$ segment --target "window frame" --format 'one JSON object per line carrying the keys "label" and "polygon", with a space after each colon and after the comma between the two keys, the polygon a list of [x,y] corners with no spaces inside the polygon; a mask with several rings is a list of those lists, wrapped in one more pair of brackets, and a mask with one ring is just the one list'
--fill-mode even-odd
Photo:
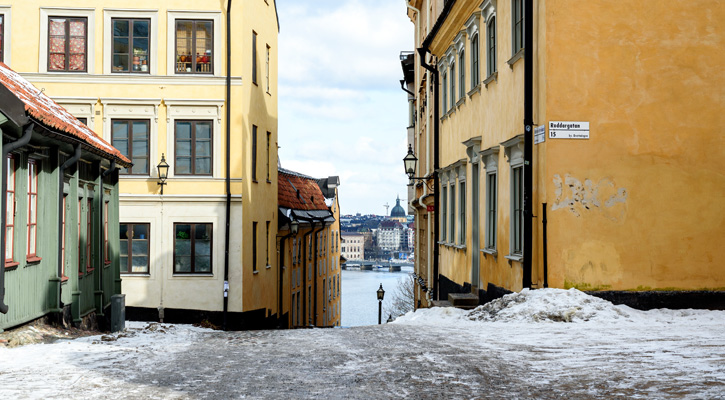
{"label": "window frame", "polygon": [[94,239],[93,232],[93,198],[87,195],[86,200],[86,234],[85,265],[85,269],[86,275],[94,271],[92,256],[92,251]]}
{"label": "window frame", "polygon": [[[524,222],[523,213],[523,189],[524,143],[523,134],[520,134],[502,143],[504,147],[509,165],[509,197],[510,201],[509,208],[509,253],[505,258],[515,261],[522,261],[524,256],[523,251],[523,226]],[[520,182],[517,181],[517,174]]]}
{"label": "window frame", "polygon": [[496,16],[493,14],[486,24],[487,40],[487,73],[489,77],[497,72],[496,47],[497,38],[496,35]]}
{"label": "window frame", "polygon": [[[5,233],[6,247],[4,258],[5,266],[15,263],[14,258],[15,254],[14,249],[15,242],[14,238],[15,232],[15,219],[17,199],[17,184],[16,180],[17,174],[17,160],[20,158],[14,154],[9,154],[6,158],[6,169],[5,174],[7,175],[6,207],[4,211],[6,216],[5,221]],[[10,192],[12,195],[12,201],[7,198]],[[10,253],[11,258],[7,258],[8,250]],[[8,211],[11,207],[12,212],[8,215]],[[12,190],[9,188],[12,181]]]}
{"label": "window frame", "polygon": [[452,175],[449,184],[449,233],[450,235],[448,243],[453,245],[456,241],[456,181],[455,176]]}
{"label": "window frame", "polygon": [[447,103],[447,92],[448,88],[447,75],[447,71],[444,70],[444,72],[442,72],[442,76],[441,83],[442,88],[441,92],[442,96],[442,108],[443,110],[442,114],[445,115],[445,114],[448,110]]}
{"label": "window frame", "polygon": [[257,177],[257,150],[258,130],[258,126],[253,124],[252,126],[251,151],[252,155],[251,160],[251,175],[252,181],[256,183],[258,182]]}
{"label": "window frame", "polygon": [[462,246],[466,246],[466,211],[467,213],[466,194],[467,191],[466,186],[466,180],[461,180],[459,177],[459,208],[458,212],[459,216],[459,231],[458,244]]}
{"label": "window frame", "polygon": [[497,251],[498,207],[498,159],[499,147],[495,146],[480,152],[483,167],[485,170],[486,182],[485,224],[484,245],[482,251],[486,253],[495,255]]}
{"label": "window frame", "polygon": [[66,235],[66,219],[67,213],[66,211],[68,194],[64,193],[62,201],[62,216],[61,214],[62,222],[62,236],[60,246],[61,244],[61,277],[63,281],[69,280],[66,272]]}
{"label": "window frame", "polygon": [[271,95],[270,75],[271,63],[270,65],[271,53],[271,48],[268,43],[266,46],[266,93]]}
{"label": "window frame", "polygon": [[257,32],[253,30],[252,33],[252,69],[251,73],[252,77],[252,83],[256,86],[258,86],[257,77],[258,73],[257,72],[257,42],[258,36]]}
{"label": "window frame", "polygon": [[525,18],[524,4],[523,0],[511,0],[511,4],[512,42],[512,56],[515,55],[524,49],[524,33],[525,28],[524,24]]}
{"label": "window frame", "polygon": [[[127,251],[126,258],[127,258],[125,267],[121,261],[120,250],[119,253],[119,265],[120,273],[126,275],[150,275],[151,232],[150,223],[144,222],[132,222],[130,223],[121,223],[118,225],[127,225],[126,244]],[[133,272],[132,270],[134,253],[133,255],[133,241],[143,241],[147,242],[147,261],[146,270],[141,272]],[[147,237],[143,239],[137,239],[132,236],[135,236],[133,229],[137,225],[145,225],[146,227]],[[119,251],[122,246],[121,241],[125,238],[119,237]],[[131,232],[131,237],[129,238],[128,232]]]}
{"label": "window frame", "polygon": [[[26,222],[27,230],[26,257],[27,261],[39,261],[40,258],[37,255],[38,219],[39,173],[42,163],[38,160],[32,158],[28,158],[27,165],[28,180],[27,191],[28,218]],[[34,246],[31,250],[31,235],[34,235],[32,242]],[[35,190],[33,193],[33,185]],[[31,206],[32,203],[35,207]]]}
{"label": "window frame", "polygon": [[[215,32],[214,19],[194,18],[175,18],[173,25],[173,36],[174,46],[172,47],[174,55],[174,61],[175,65],[174,69],[174,73],[180,75],[215,75],[215,61],[217,56],[215,53],[215,43],[216,37]],[[196,72],[197,62],[194,53],[199,54],[196,51],[196,24],[199,22],[209,22],[212,24],[211,29],[211,44],[212,56],[208,72]],[[178,66],[178,62],[179,57],[178,50],[178,38],[177,33],[178,31],[177,24],[183,21],[192,22],[192,55],[191,72],[179,71]]]}
{"label": "window frame", "polygon": [[480,35],[478,31],[472,35],[470,40],[471,54],[470,58],[471,60],[471,89],[476,88],[480,83]]}
{"label": "window frame", "polygon": [[[95,47],[96,33],[94,28],[96,25],[96,10],[87,8],[68,8],[46,7],[40,7],[40,33],[41,39],[39,43],[38,72],[42,73],[57,74],[65,74],[69,72],[48,71],[48,57],[49,51],[48,44],[48,40],[42,40],[43,34],[46,38],[49,34],[49,16],[76,18],[82,17],[87,18],[86,35],[86,72],[81,72],[75,71],[69,73],[74,74],[92,74],[96,73],[95,66],[96,45]],[[6,53],[10,50],[6,47]]]}
{"label": "window frame", "polygon": [[455,92],[456,86],[456,79],[455,66],[456,62],[454,61],[449,63],[449,71],[450,79],[449,83],[450,87],[450,94],[451,98],[449,110],[455,109],[456,103],[455,99],[456,91]]}
{"label": "window frame", "polygon": [[0,61],[10,66],[11,44],[8,39],[13,40],[10,36],[11,31],[10,27],[11,15],[11,6],[0,6],[0,17],[2,18],[2,22],[0,22]]}
{"label": "window frame", "polygon": [[[119,171],[119,175],[124,176],[150,176],[151,172],[151,146],[152,142],[151,137],[152,134],[151,129],[151,123],[150,119],[113,118],[110,122],[110,135],[111,143],[115,148],[114,139],[114,123],[119,122],[125,122],[127,125],[128,146],[129,154],[124,155],[133,161],[134,158],[144,158],[142,157],[134,157],[133,150],[133,135],[132,126],[134,122],[145,122],[147,127],[147,151],[146,155],[148,171],[142,173],[124,172]],[[134,166],[132,166],[130,171],[133,171]],[[124,170],[128,171],[128,167]]]}
{"label": "window frame", "polygon": [[[214,274],[213,259],[214,247],[214,225],[210,222],[173,222],[173,241],[174,239],[172,254],[173,275],[201,275],[206,276]],[[176,262],[177,258],[176,253],[176,227],[179,225],[190,225],[190,239],[191,253],[190,257],[191,263],[190,267],[191,271],[187,272],[183,271],[177,271],[176,266]],[[209,259],[209,271],[196,271],[196,260],[195,231],[197,225],[206,225],[210,226],[209,232],[211,233],[209,241],[210,250]]]}
{"label": "window frame", "polygon": [[108,265],[111,264],[110,255],[108,227],[109,221],[109,213],[110,201],[104,198],[103,209],[103,230],[104,234],[103,239],[104,244],[103,247],[103,255],[104,265]]}
{"label": "window frame", "polygon": [[464,49],[460,49],[458,56],[459,72],[458,81],[459,79],[458,97],[459,101],[466,97],[465,82],[465,55],[466,51]]}
{"label": "window frame", "polygon": [[447,220],[448,212],[448,186],[447,177],[444,172],[444,178],[441,183],[441,234],[440,241],[445,243],[448,237],[447,232],[448,224]]}
{"label": "window frame", "polygon": [[[110,74],[150,75],[151,75],[152,69],[153,49],[152,50],[153,36],[152,31],[153,27],[151,18],[147,17],[137,17],[129,16],[127,17],[111,17],[109,29],[111,30],[110,37],[111,41],[110,46],[110,50],[108,54],[110,57],[109,65],[110,65]],[[148,58],[147,66],[147,71],[133,71],[133,37],[133,22],[147,21],[149,23],[148,34],[147,38],[148,42],[147,56]],[[129,34],[128,38],[129,44],[129,50],[128,54],[114,52],[114,44],[113,42],[116,36],[113,33],[113,24],[117,21],[129,21]],[[117,71],[113,69],[113,57],[116,55],[129,55],[129,71]]]}
{"label": "window frame", "polygon": [[267,131],[267,150],[266,154],[267,168],[267,173],[266,182],[271,184],[271,132]]}
{"label": "window frame", "polygon": [[[174,176],[184,177],[189,176],[212,176],[214,171],[214,122],[211,120],[198,120],[176,119],[174,123]],[[191,135],[191,173],[185,174],[179,173],[177,169],[179,155],[177,150],[178,138],[177,140],[178,124],[181,123],[191,123],[192,128]],[[210,173],[196,173],[196,147],[197,143],[196,136],[196,128],[198,123],[208,123],[210,129],[209,148],[210,150],[209,163]]]}
{"label": "window frame", "polygon": [[[48,28],[46,36],[47,45],[46,52],[47,57],[46,70],[53,73],[59,72],[78,73],[88,73],[89,67],[89,59],[88,55],[89,47],[89,20],[87,16],[78,17],[62,15],[48,15],[47,20]],[[65,19],[67,23],[65,31],[65,47],[66,65],[64,69],[60,70],[50,68],[51,50],[50,41],[51,41],[50,26],[50,21],[55,18],[56,19]],[[82,70],[70,70],[70,41],[71,37],[70,32],[70,24],[71,20],[84,20],[85,24],[84,39],[84,64],[85,68]]]}

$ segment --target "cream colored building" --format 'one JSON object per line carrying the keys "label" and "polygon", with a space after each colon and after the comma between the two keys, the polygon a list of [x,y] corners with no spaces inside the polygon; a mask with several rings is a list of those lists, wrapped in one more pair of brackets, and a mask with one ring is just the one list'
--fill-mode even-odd
{"label": "cream colored building", "polygon": [[347,233],[343,232],[341,235],[341,255],[347,260],[364,260],[364,236],[361,234]]}
{"label": "cream colored building", "polygon": [[[204,319],[233,328],[272,326],[277,324],[275,282],[277,219],[277,47],[278,23],[276,6],[273,0],[204,2],[184,0],[153,2],[137,0],[52,0],[40,2],[15,0],[1,7],[4,61],[128,156],[135,166],[120,173],[121,276],[128,317],[184,321]],[[161,187],[157,164],[168,162],[168,177]]]}
{"label": "cream colored building", "polygon": [[[644,308],[655,306],[700,307],[725,304],[725,248],[719,244],[725,233],[723,222],[725,183],[725,137],[722,133],[725,83],[723,42],[725,10],[719,0],[653,2],[508,0],[407,0],[408,15],[414,27],[411,38],[417,52],[401,54],[414,126],[408,140],[418,161],[415,177],[428,177],[427,182],[417,180],[410,203],[416,210],[416,273],[421,280],[415,295],[426,304],[454,292],[470,292],[481,301],[524,288],[573,287]],[[526,187],[525,170],[532,170],[531,188]],[[527,31],[534,36],[529,48],[524,44]],[[531,91],[526,91],[527,69],[531,72]],[[526,141],[531,145],[531,157],[526,160]]]}

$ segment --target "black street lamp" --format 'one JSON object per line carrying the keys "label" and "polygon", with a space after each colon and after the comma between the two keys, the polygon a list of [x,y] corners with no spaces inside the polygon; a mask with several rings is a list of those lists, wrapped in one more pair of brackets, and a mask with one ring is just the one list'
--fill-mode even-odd
{"label": "black street lamp", "polygon": [[383,288],[381,283],[379,288],[377,291],[377,298],[379,301],[379,310],[378,321],[380,325],[382,322],[382,303],[384,296],[385,292]]}
{"label": "black street lamp", "polygon": [[165,184],[166,186],[166,180],[168,176],[168,173],[169,165],[166,161],[164,157],[164,154],[162,152],[162,157],[160,163],[157,165],[159,181],[159,182],[156,183],[161,186],[161,195],[163,195],[163,190]]}
{"label": "black street lamp", "polygon": [[429,178],[423,177],[414,177],[418,160],[413,151],[411,143],[409,144],[408,151],[407,155],[403,158],[405,171],[409,178],[409,182],[408,186],[413,186],[415,180],[420,180],[425,182],[429,189],[429,190],[433,190],[432,186],[428,182]]}

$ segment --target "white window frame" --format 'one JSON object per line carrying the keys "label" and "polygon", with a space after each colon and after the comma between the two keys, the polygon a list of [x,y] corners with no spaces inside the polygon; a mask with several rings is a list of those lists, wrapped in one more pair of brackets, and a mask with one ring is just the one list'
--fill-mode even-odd
{"label": "white window frame", "polygon": [[[120,175],[121,179],[126,180],[156,178],[158,177],[158,171],[155,167],[160,161],[158,155],[158,144],[159,140],[158,131],[158,109],[161,103],[161,99],[101,98],[100,100],[103,107],[103,138],[110,143],[112,143],[112,119],[147,119],[150,121],[149,126],[149,175]],[[171,173],[171,167],[168,172]]]}
{"label": "white window frame", "polygon": [[457,180],[457,172],[455,168],[450,168],[449,193],[449,218],[449,238],[448,243],[452,245],[456,243],[456,220],[457,216],[456,212],[457,208],[456,198]]}
{"label": "white window frame", "polygon": [[467,34],[465,29],[459,32],[454,40],[455,58],[459,68],[457,76],[458,84],[458,89],[455,94],[456,102],[457,107],[465,101],[466,93],[465,87],[466,75],[465,67],[466,68],[465,56],[466,52],[465,46]]}
{"label": "white window frame", "polygon": [[[484,22],[484,27],[480,30],[485,38],[485,49],[484,53],[486,56],[486,81],[490,83],[490,78],[494,75],[497,70],[496,64],[496,60],[494,60],[492,71],[489,71],[489,63],[490,65],[489,54],[490,40],[488,31],[491,20],[496,17],[496,0],[485,0],[480,6],[482,18]],[[496,47],[493,51],[498,52],[498,36],[496,30],[494,31],[496,42]],[[481,46],[481,41],[479,38],[479,46]]]}
{"label": "white window frame", "polygon": [[[118,18],[127,19],[149,19],[151,24],[149,35],[149,73],[125,73],[120,75],[127,76],[132,79],[135,77],[154,76],[158,75],[158,67],[159,63],[158,56],[161,52],[158,46],[159,42],[158,37],[159,26],[158,19],[158,10],[133,10],[104,8],[103,13],[104,22],[103,29],[103,73],[111,76],[112,42],[113,38],[112,33],[112,19]],[[89,19],[89,33],[91,30],[91,25]],[[112,75],[119,75],[118,73]]]}
{"label": "white window frame", "polygon": [[[485,226],[484,245],[482,251],[489,254],[496,255],[497,251],[498,205],[498,162],[499,146],[495,146],[488,149],[481,151],[480,154],[485,172],[486,203],[485,204]],[[491,178],[494,179],[495,193],[492,195],[488,185]],[[493,219],[489,214],[493,210]],[[493,232],[493,237],[489,234]]]}
{"label": "white window frame", "polygon": [[[511,63],[515,62],[514,57],[524,49],[526,16],[525,11],[525,2],[522,0],[511,0],[511,6],[510,10],[511,20],[511,54],[512,58]],[[516,39],[516,22],[514,12],[515,3],[517,3],[520,2],[522,19],[521,28],[521,48],[517,50],[515,41]]]}
{"label": "white window frame", "polygon": [[[211,177],[207,175],[187,175],[179,176],[178,179],[207,180],[213,178],[222,179],[222,161],[223,155],[221,147],[223,134],[221,122],[222,122],[222,114],[221,109],[225,102],[223,99],[163,99],[166,106],[167,139],[166,144],[166,160],[175,160],[175,126],[176,120],[207,120],[213,122],[212,141],[212,173]],[[173,167],[168,169],[168,174],[169,179],[175,177],[174,173],[173,162],[169,161]]]}
{"label": "white window frame", "polygon": [[447,231],[448,226],[447,221],[448,211],[447,207],[448,201],[448,172],[444,170],[441,174],[441,201],[440,220],[441,226],[440,233],[441,231],[440,243],[446,243],[448,238]]}
{"label": "white window frame", "polygon": [[[95,74],[95,68],[95,8],[45,7],[40,7],[40,27],[39,50],[39,66],[38,71],[42,73],[84,75]],[[48,22],[50,16],[67,17],[76,17],[87,18],[87,49],[86,72],[48,71],[48,41],[49,29]]]}
{"label": "white window frame", "polygon": [[204,20],[213,20],[213,74],[192,74],[193,79],[204,79],[204,77],[217,77],[222,76],[222,63],[223,65],[222,44],[223,35],[222,28],[222,11],[205,11],[169,10],[167,13],[167,75],[172,76],[180,76],[189,77],[189,74],[176,74],[175,68],[176,46],[176,19]]}
{"label": "white window frame", "polygon": [[[522,168],[521,185],[521,196],[523,196],[523,176],[524,154],[524,144],[523,133],[513,138],[501,143],[505,150],[507,160],[510,165],[509,174],[510,189],[509,214],[509,253],[505,258],[515,261],[523,261],[523,249],[519,252],[513,248],[517,228],[515,225],[515,219],[513,215],[515,208],[515,200],[514,196],[515,192],[514,183],[514,169],[518,168]],[[521,236],[523,233],[523,226],[524,222],[522,217],[520,231]]]}
{"label": "white window frame", "polygon": [[447,77],[448,76],[447,71],[448,66],[446,58],[442,58],[438,64],[438,69],[441,75],[440,83],[441,87],[441,119],[446,115],[448,111],[447,103],[447,92],[448,88]]}

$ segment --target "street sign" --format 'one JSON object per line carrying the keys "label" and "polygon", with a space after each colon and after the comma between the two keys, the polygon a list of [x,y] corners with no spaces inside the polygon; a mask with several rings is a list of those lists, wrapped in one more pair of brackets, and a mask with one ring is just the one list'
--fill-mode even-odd
{"label": "street sign", "polygon": [[427,212],[434,212],[435,210],[435,209],[434,205],[428,205],[427,208]]}
{"label": "street sign", "polygon": [[549,121],[549,139],[590,139],[589,122],[554,121]]}
{"label": "street sign", "polygon": [[534,144],[538,144],[544,142],[545,140],[546,126],[544,125],[539,125],[541,126],[537,126],[534,130]]}

